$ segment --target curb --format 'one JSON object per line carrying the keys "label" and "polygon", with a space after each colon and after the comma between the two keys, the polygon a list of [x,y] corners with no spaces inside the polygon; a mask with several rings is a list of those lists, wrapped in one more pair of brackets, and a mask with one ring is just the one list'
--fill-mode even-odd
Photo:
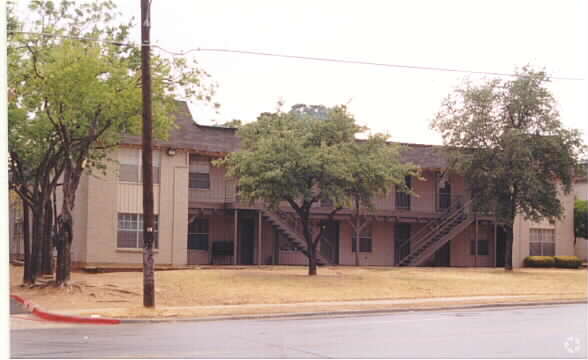
{"label": "curb", "polygon": [[360,310],[350,310],[319,312],[287,313],[242,315],[230,315],[205,317],[177,318],[117,319],[84,317],[69,315],[56,314],[44,311],[35,304],[17,295],[10,295],[10,297],[24,305],[26,309],[36,316],[47,321],[87,324],[117,325],[122,324],[153,323],[190,322],[200,322],[224,320],[243,320],[293,318],[306,317],[345,316],[387,314],[407,312],[416,312],[439,311],[461,310],[495,308],[516,307],[541,306],[576,304],[588,304],[588,300],[571,300],[540,302],[510,303],[484,304],[476,304],[449,306],[429,308],[413,309],[404,308],[398,309]]}
{"label": "curb", "polygon": [[370,310],[350,310],[323,312],[285,313],[249,315],[199,317],[191,318],[164,318],[136,319],[120,319],[121,324],[154,323],[185,322],[200,322],[224,320],[244,320],[267,319],[293,318],[304,317],[321,317],[325,316],[334,317],[342,317],[358,315],[385,314],[408,312],[444,311],[455,310],[462,310],[492,308],[515,307],[538,306],[563,305],[572,304],[588,304],[588,300],[565,300],[563,301],[539,302],[517,303],[481,304],[461,305],[419,309],[392,309]]}
{"label": "curb", "polygon": [[84,317],[64,315],[47,312],[43,310],[35,304],[19,296],[15,295],[10,295],[11,298],[20,303],[24,305],[24,307],[34,315],[44,320],[58,322],[63,322],[83,324],[94,324],[113,325],[120,324],[121,320],[117,319]]}

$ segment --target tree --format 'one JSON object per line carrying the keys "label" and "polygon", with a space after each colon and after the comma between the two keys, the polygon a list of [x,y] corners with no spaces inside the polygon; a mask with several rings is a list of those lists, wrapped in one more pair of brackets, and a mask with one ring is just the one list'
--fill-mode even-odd
{"label": "tree", "polygon": [[388,136],[377,134],[364,141],[356,141],[348,147],[347,165],[349,168],[350,180],[345,191],[349,202],[353,209],[352,218],[350,223],[354,233],[353,239],[355,248],[355,265],[360,266],[359,253],[359,240],[361,232],[369,223],[367,212],[373,208],[373,200],[375,196],[387,194],[393,185],[397,186],[401,191],[410,192],[404,181],[406,176],[418,176],[419,170],[415,165],[408,163],[402,163],[400,158],[402,147],[387,142]]}
{"label": "tree", "polygon": [[[57,283],[64,284],[69,280],[70,250],[73,239],[73,211],[75,204],[75,196],[82,174],[104,169],[110,153],[124,134],[137,134],[141,128],[140,50],[138,46],[129,42],[127,33],[134,23],[120,23],[113,1],[105,1],[77,4],[72,1],[61,1],[58,5],[52,1],[36,0],[29,4],[36,19],[25,24],[16,18],[9,40],[9,92],[14,96],[11,105],[15,110],[9,116],[9,148],[14,170],[22,167],[21,187],[30,188],[31,181],[52,182],[59,177],[62,184],[63,198],[57,220],[56,246],[58,251]],[[152,60],[153,86],[153,106],[155,135],[163,139],[173,124],[171,115],[175,109],[175,98],[210,100],[214,90],[203,81],[207,75],[195,63],[191,64],[184,58],[165,58],[154,55]],[[33,209],[46,206],[30,198],[34,219],[38,218]],[[55,187],[42,188],[43,200],[49,198]],[[51,161],[43,173],[36,169],[48,157]],[[31,156],[28,151],[32,143],[38,145]],[[47,173],[54,176],[45,179]]]}
{"label": "tree", "polygon": [[518,214],[533,221],[538,221],[544,218],[555,219],[562,216],[562,207],[557,193],[569,193],[571,189],[573,172],[583,148],[578,131],[563,129],[555,104],[555,100],[546,86],[550,79],[545,72],[524,67],[513,80],[491,80],[478,85],[467,83],[446,98],[431,126],[442,134],[452,166],[464,175],[472,192],[474,209],[481,211],[492,211],[507,233],[506,241],[505,270],[512,270],[513,223]]}
{"label": "tree", "polygon": [[[317,246],[323,234],[324,227],[311,220],[312,205],[322,200],[330,200],[335,206],[328,216],[330,220],[347,204],[351,202],[351,195],[357,195],[363,203],[368,203],[369,195],[386,190],[386,186],[397,180],[396,175],[400,168],[395,163],[396,148],[383,148],[384,137],[370,139],[365,145],[358,145],[354,136],[365,129],[357,125],[344,106],[329,108],[322,106],[295,105],[289,112],[262,113],[256,121],[242,126],[237,133],[241,139],[241,149],[214,164],[227,167],[228,175],[238,179],[241,198],[248,200],[262,200],[271,208],[276,209],[281,201],[285,201],[294,211],[301,225],[303,237],[307,245],[307,256],[309,260],[309,275],[317,275]],[[361,155],[358,151],[378,148],[375,153]],[[368,161],[364,169],[357,161]],[[359,174],[362,170],[375,172],[372,174]],[[384,169],[387,165],[392,169]]]}
{"label": "tree", "polygon": [[575,200],[574,217],[574,222],[575,238],[579,237],[581,238],[588,239],[588,200]]}

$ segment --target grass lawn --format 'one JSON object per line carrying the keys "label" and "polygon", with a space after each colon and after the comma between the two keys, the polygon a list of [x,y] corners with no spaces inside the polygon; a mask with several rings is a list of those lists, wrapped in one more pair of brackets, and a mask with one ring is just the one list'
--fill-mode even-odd
{"label": "grass lawn", "polygon": [[[497,295],[521,295],[535,299],[585,299],[587,295],[587,271],[564,269],[520,269],[509,273],[502,269],[488,268],[435,268],[383,267],[321,267],[317,277],[307,277],[307,267],[279,266],[237,268],[198,268],[186,270],[162,271],[156,273],[156,303],[158,307],[166,307],[247,304],[281,304],[306,302],[447,297]],[[11,293],[21,295],[48,310],[65,310],[106,308],[110,309],[140,307],[142,303],[142,272],[131,272],[93,274],[74,272],[71,277],[76,286],[68,289],[46,288],[29,289],[20,287],[22,276],[22,267],[11,266]]]}

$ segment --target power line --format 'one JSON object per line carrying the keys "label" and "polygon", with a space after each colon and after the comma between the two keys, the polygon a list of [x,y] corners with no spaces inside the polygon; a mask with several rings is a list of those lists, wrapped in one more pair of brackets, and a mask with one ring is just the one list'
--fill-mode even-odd
{"label": "power line", "polygon": [[[193,52],[211,52],[272,57],[310,61],[337,63],[344,64],[361,65],[418,70],[445,72],[463,73],[477,75],[483,75],[505,77],[517,77],[522,76],[511,73],[491,72],[485,71],[476,71],[464,69],[437,67],[413,65],[396,64],[375,62],[359,60],[342,59],[325,57],[319,57],[296,55],[283,54],[267,52],[234,49],[214,48],[195,48],[184,51],[172,51],[155,44],[143,44],[143,46],[151,46],[173,56],[184,56]],[[37,35],[59,37],[82,40],[109,43],[120,46],[133,46],[133,44],[100,39],[41,33],[12,31],[8,33],[32,34]],[[554,76],[549,78],[553,80],[578,81],[586,80],[583,78]]]}
{"label": "power line", "polygon": [[[314,61],[361,65],[378,66],[382,67],[399,68],[419,70],[449,72],[466,73],[471,74],[497,76],[518,77],[522,75],[508,73],[476,71],[461,69],[437,67],[383,63],[358,60],[340,59],[334,58],[293,55],[272,53],[246,50],[213,48],[196,48],[181,52],[175,52],[167,50],[159,46],[155,45],[153,46],[159,49],[174,56],[182,56],[192,52],[207,52],[234,53],[246,55],[252,55],[285,58],[309,61]],[[557,80],[580,81],[584,78],[565,77],[551,77],[551,79]]]}

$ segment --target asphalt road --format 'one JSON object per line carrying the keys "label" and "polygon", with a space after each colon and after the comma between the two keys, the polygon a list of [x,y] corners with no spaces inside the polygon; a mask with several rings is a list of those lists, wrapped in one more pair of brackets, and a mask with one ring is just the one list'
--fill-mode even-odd
{"label": "asphalt road", "polygon": [[90,326],[84,325],[50,328],[31,327],[11,330],[11,356],[17,358],[30,357],[53,358],[155,357],[160,358],[178,357],[199,358],[310,358],[314,357],[325,358],[415,358],[431,357],[438,358],[518,358],[522,357],[543,358],[587,358],[587,307],[584,303],[567,305],[485,309],[479,310],[407,312],[373,315],[334,317],[320,317],[163,323]]}

